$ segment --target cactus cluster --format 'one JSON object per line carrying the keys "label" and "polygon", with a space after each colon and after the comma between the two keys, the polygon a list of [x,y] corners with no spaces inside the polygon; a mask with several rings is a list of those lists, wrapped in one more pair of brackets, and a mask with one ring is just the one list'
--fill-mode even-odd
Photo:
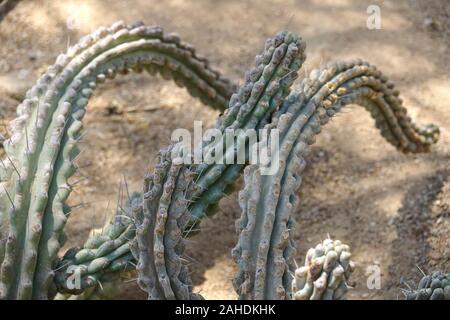
{"label": "cactus cluster", "polygon": [[405,295],[407,300],[450,300],[450,273],[446,274],[440,271],[436,271],[429,275],[424,275],[419,282],[417,289],[413,290],[406,290]]}
{"label": "cactus cluster", "polygon": [[[325,241],[307,260],[308,271],[303,280],[301,271],[295,272],[293,235],[294,225],[293,211],[298,202],[297,192],[301,183],[301,174],[306,164],[305,156],[320,130],[336,113],[349,104],[359,104],[369,111],[384,138],[404,153],[427,152],[439,137],[439,129],[432,125],[418,127],[411,121],[393,84],[373,66],[361,60],[328,64],[305,77],[298,89],[291,92],[291,88],[305,59],[305,44],[301,38],[289,32],[281,32],[267,41],[263,52],[256,56],[255,67],[245,74],[245,82],[239,89],[210,67],[206,59],[197,55],[193,47],[183,42],[174,34],[165,35],[160,27],[148,27],[140,23],[129,25],[119,22],[108,28],[101,28],[58,57],[56,61],[27,93],[26,98],[17,109],[18,116],[11,124],[11,136],[5,143],[6,156],[0,165],[0,239],[7,239],[0,243],[0,299],[48,299],[58,293],[57,298],[99,296],[98,286],[109,281],[116,281],[122,272],[137,271],[138,283],[151,299],[198,299],[203,298],[192,291],[192,285],[184,258],[185,238],[196,234],[203,218],[214,214],[221,198],[233,191],[234,184],[245,168],[245,189],[238,194],[242,215],[237,224],[239,240],[232,254],[239,267],[234,285],[241,299],[288,299],[292,296],[308,298],[340,298],[352,267],[348,260],[347,247],[337,242]],[[273,175],[262,175],[259,166],[248,164],[252,145],[246,145],[245,164],[209,163],[183,164],[173,160],[182,148],[177,142],[160,151],[160,160],[153,173],[145,175],[142,194],[132,195],[126,208],[121,208],[108,226],[88,239],[82,248],[71,249],[60,260],[57,254],[64,242],[64,227],[72,209],[65,203],[73,188],[70,179],[77,170],[78,144],[88,101],[99,84],[120,74],[145,71],[173,80],[208,106],[223,111],[215,127],[221,132],[234,130],[238,144],[247,142],[245,131],[249,129],[279,129],[280,149],[270,151],[279,161],[279,170]],[[224,159],[237,157],[235,146],[227,146],[224,139],[204,141],[202,146],[206,153],[221,149]],[[74,289],[68,283],[68,269],[79,268],[82,278],[80,287]],[[320,266],[322,272],[318,275],[314,266]],[[292,294],[293,273],[296,277]]]}

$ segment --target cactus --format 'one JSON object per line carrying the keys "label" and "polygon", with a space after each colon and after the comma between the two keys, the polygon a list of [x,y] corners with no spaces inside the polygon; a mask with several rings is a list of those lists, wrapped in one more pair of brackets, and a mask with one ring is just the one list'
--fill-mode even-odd
{"label": "cactus", "polygon": [[18,118],[11,123],[11,137],[4,144],[7,155],[0,170],[0,219],[2,226],[2,239],[7,238],[6,243],[2,242],[0,248],[0,298],[45,299],[53,279],[53,267],[61,244],[64,225],[71,210],[65,203],[71,191],[69,179],[76,171],[76,159],[79,152],[77,145],[88,100],[96,86],[107,78],[113,78],[118,73],[127,73],[130,69],[139,72],[145,68],[151,73],[159,72],[164,78],[173,78],[176,83],[186,87],[190,93],[206,104],[218,109],[224,109],[232,91],[232,85],[209,67],[206,59],[197,56],[191,46],[181,42],[176,35],[164,35],[160,27],[146,27],[140,23],[128,26],[120,22],[109,28],[101,28],[91,35],[83,38],[65,54],[60,55],[57,60],[28,92],[26,98],[18,107]]}
{"label": "cactus", "polygon": [[[135,226],[133,222],[132,210],[139,208],[142,196],[138,193],[133,193],[128,200],[125,206],[117,208],[115,216],[99,231],[92,232],[82,248],[73,248],[67,251],[56,267],[54,282],[58,292],[67,294],[78,295],[83,294],[87,288],[93,294],[93,289],[103,282],[110,282],[119,278],[120,274],[134,270],[135,266],[132,255],[130,251],[130,244],[135,236]],[[78,272],[80,279],[79,287],[77,288],[69,281],[67,281],[74,272]]]}
{"label": "cactus", "polygon": [[[403,152],[425,152],[438,139],[439,130],[432,125],[422,128],[415,126],[407,115],[393,86],[376,68],[360,60],[331,64],[311,73],[297,92],[290,93],[290,89],[305,58],[303,41],[292,33],[282,32],[267,41],[264,51],[256,57],[256,67],[245,75],[245,84],[232,96],[234,86],[209,67],[206,59],[197,56],[192,47],[182,42],[174,35],[164,35],[160,27],[147,27],[139,23],[131,25],[117,23],[109,28],[103,28],[84,38],[66,54],[61,55],[28,93],[26,98],[18,108],[18,117],[11,125],[12,136],[5,142],[6,156],[0,167],[0,223],[0,239],[8,239],[0,244],[0,299],[44,299],[52,296],[52,291],[88,297],[102,281],[113,280],[136,264],[138,283],[151,299],[196,299],[201,297],[193,292],[187,269],[183,263],[184,237],[193,235],[204,217],[213,214],[220,199],[230,192],[248,162],[251,145],[246,145],[245,164],[204,163],[185,165],[173,159],[183,150],[181,144],[173,144],[160,152],[160,162],[153,174],[145,177],[142,197],[137,197],[127,214],[118,214],[101,234],[91,237],[81,249],[70,249],[59,262],[57,254],[64,241],[63,229],[71,210],[66,201],[72,189],[69,180],[77,170],[78,142],[87,103],[97,85],[119,73],[146,70],[153,74],[158,72],[166,79],[172,79],[206,104],[224,112],[215,126],[220,131],[235,130],[239,143],[246,143],[245,129],[277,128],[280,133],[280,150],[273,151],[280,158],[280,170],[273,176],[262,176],[255,166],[247,168],[247,185],[240,197],[243,212],[239,225],[240,239],[233,255],[241,267],[236,283],[242,297],[257,298],[290,298],[293,245],[291,235],[293,224],[292,211],[298,201],[296,195],[305,163],[304,156],[322,126],[344,106],[355,103],[369,109],[384,138]],[[235,147],[226,148],[223,138],[213,142],[203,141],[203,148],[208,152],[223,149],[223,159],[236,157]],[[67,271],[72,267],[79,267],[82,275],[81,288],[69,288]],[[257,261],[259,267],[254,270],[253,261]]]}
{"label": "cactus", "polygon": [[354,262],[350,261],[351,254],[349,250],[349,246],[341,243],[341,241],[337,240],[326,239],[315,247],[308,250],[305,260],[305,265],[296,269],[292,286],[292,298],[295,300],[343,300],[348,289],[348,280],[351,274],[354,270]]}
{"label": "cactus", "polygon": [[420,281],[416,290],[405,290],[404,292],[407,300],[450,300],[450,273],[445,274],[444,272],[436,271],[429,275],[424,275]]}

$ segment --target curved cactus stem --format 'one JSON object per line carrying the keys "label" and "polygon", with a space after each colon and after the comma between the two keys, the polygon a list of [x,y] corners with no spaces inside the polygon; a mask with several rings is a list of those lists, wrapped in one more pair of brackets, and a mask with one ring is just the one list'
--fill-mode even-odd
{"label": "curved cactus stem", "polygon": [[292,298],[296,300],[343,300],[349,287],[348,283],[349,278],[355,267],[354,262],[350,261],[351,254],[348,246],[337,240],[326,239],[315,247],[308,250],[305,259],[305,265],[296,269],[292,283]]}
{"label": "curved cactus stem", "polygon": [[[304,125],[307,120],[311,122],[313,127],[320,131],[320,125],[324,124],[344,106],[350,104],[359,104],[366,108],[375,120],[376,124],[384,138],[402,152],[409,153],[427,152],[432,144],[436,143],[439,137],[439,129],[433,125],[428,125],[422,128],[415,125],[407,115],[406,110],[403,106],[398,91],[394,89],[394,85],[373,66],[360,60],[335,63],[318,70],[312,71],[309,77],[305,79],[300,92],[291,94],[280,110],[275,113],[272,122],[272,126],[276,124],[277,118],[286,113],[292,114],[291,119],[284,126],[293,130]],[[242,167],[230,165],[221,170],[212,170],[211,174],[206,174],[197,168],[202,176],[199,181],[200,190],[193,196],[199,200],[190,206],[192,214],[190,225],[195,225],[200,221],[208,206],[217,203],[227,188],[236,178]],[[288,130],[284,130],[283,134],[287,134]],[[285,139],[281,135],[279,139]],[[213,183],[209,182],[213,179]]]}
{"label": "curved cactus stem", "polygon": [[11,138],[4,143],[7,156],[2,162],[0,190],[0,211],[2,226],[7,226],[7,241],[0,244],[0,298],[45,299],[53,277],[52,267],[61,244],[60,240],[64,225],[71,210],[66,201],[72,188],[68,180],[76,171],[75,161],[79,151],[77,146],[87,103],[95,88],[107,78],[114,78],[117,73],[126,73],[130,70],[139,72],[145,69],[152,73],[160,72],[164,78],[173,78],[178,85],[185,86],[191,94],[210,106],[222,110],[226,107],[234,87],[208,66],[206,59],[197,56],[191,46],[184,43],[175,35],[164,35],[160,27],[147,27],[139,23],[129,25],[119,22],[108,28],[101,28],[92,34],[83,38],[65,54],[60,55],[57,60],[28,92],[26,98],[18,107],[18,118],[11,123]]}
{"label": "curved cactus stem", "polygon": [[[195,183],[191,184],[186,196],[190,202],[189,208],[190,220],[186,228],[187,235],[196,229],[201,219],[214,213],[214,208],[223,196],[233,191],[232,185],[241,174],[249,160],[252,140],[247,136],[247,130],[263,128],[265,124],[269,123],[272,115],[281,105],[290,92],[290,88],[298,75],[298,71],[306,57],[304,52],[305,44],[300,37],[287,32],[282,32],[271,39],[267,39],[264,53],[256,57],[256,67],[246,74],[246,82],[230,100],[230,105],[222,118],[218,121],[217,128],[224,134],[222,140],[213,143],[206,146],[206,150],[216,147],[223,148],[224,152],[219,164],[213,164],[203,163],[199,165],[193,165],[188,169],[195,173]],[[238,149],[245,145],[245,158],[244,163],[235,163],[236,153],[234,144],[227,144],[226,132],[234,134],[238,143]],[[249,140],[247,145],[245,139]],[[231,164],[228,159],[232,159]]]}
{"label": "curved cactus stem", "polygon": [[[63,258],[58,263],[55,269],[54,283],[56,287],[57,292],[65,294],[76,295],[80,295],[86,292],[93,293],[92,288],[97,287],[99,283],[112,281],[119,278],[120,274],[134,270],[136,266],[130,247],[135,237],[136,233],[135,225],[133,221],[133,210],[140,210],[142,201],[142,195],[138,193],[133,193],[123,208],[119,207],[116,211],[115,215],[100,231],[94,230],[83,246],[82,248],[73,248],[67,251]],[[79,279],[79,286],[77,287],[74,282],[74,273]]]}
{"label": "curved cactus stem", "polygon": [[292,254],[293,250],[290,239],[293,225],[292,212],[298,201],[296,193],[301,183],[301,174],[305,166],[304,156],[308,151],[308,145],[315,143],[315,135],[321,132],[321,125],[325,124],[346,105],[357,103],[366,107],[375,119],[382,135],[402,152],[420,152],[427,151],[430,145],[437,141],[439,134],[438,128],[431,125],[423,129],[412,124],[401,104],[398,94],[376,68],[359,60],[346,63],[331,64],[320,70],[313,71],[309,78],[305,79],[299,92],[292,93],[282,107],[274,116],[272,122],[266,127],[279,129],[280,149],[275,151],[279,160],[279,170],[272,176],[262,176],[259,169],[249,168],[247,172],[246,187],[240,194],[240,204],[243,211],[237,227],[240,236],[239,241],[232,253],[240,271],[233,282],[241,298],[250,299],[284,299],[289,296],[290,268],[292,272]]}
{"label": "curved cactus stem", "polygon": [[[230,104],[234,110],[227,110],[218,123],[217,128],[222,131],[229,129],[248,126],[255,127],[261,123],[262,119],[269,117],[274,110],[278,109],[283,99],[289,92],[289,88],[297,75],[296,71],[300,66],[304,58],[303,52],[304,46],[299,39],[287,33],[281,33],[274,38],[267,41],[265,53],[257,57],[257,67],[246,75],[246,83],[231,100]],[[185,226],[190,217],[189,211],[186,211],[187,205],[195,203],[197,199],[195,193],[198,189],[186,187],[196,185],[193,181],[193,176],[198,182],[202,175],[197,173],[206,174],[211,171],[208,166],[203,167],[191,166],[181,168],[179,175],[185,178],[177,178],[177,186],[174,192],[174,196],[181,205],[169,207],[169,216],[177,217],[179,226]],[[142,224],[144,218],[142,210],[136,209],[136,222],[144,228]],[[65,268],[57,272],[56,282],[64,283],[65,276]],[[138,259],[139,253],[137,242],[133,242],[130,248]],[[145,185],[146,195],[150,194],[149,184],[152,178],[148,177]],[[243,165],[239,165],[234,174],[236,180]],[[72,259],[68,266],[78,266],[77,259]],[[64,285],[59,284],[58,289],[62,292],[68,291]],[[191,230],[184,227],[185,235],[192,234]],[[83,285],[94,285],[94,282],[82,281]],[[151,219],[150,209],[147,209],[147,219]],[[243,104],[248,105],[245,110],[239,110]],[[142,241],[150,242],[154,239],[147,239],[143,238]],[[86,264],[81,263],[80,267],[84,269]],[[205,141],[205,147],[211,147]],[[141,281],[141,285],[145,288],[145,283]],[[221,170],[223,166],[215,166]],[[230,183],[228,177],[225,182]],[[85,275],[91,275],[87,271]],[[146,225],[145,228],[153,226]],[[97,274],[101,274],[100,269]],[[92,259],[87,261],[91,263]],[[134,260],[129,262],[133,264]]]}
{"label": "curved cactus stem", "polygon": [[[169,155],[173,151],[176,156],[177,144],[160,154],[162,161],[151,178],[146,181],[144,188],[144,211],[143,216],[137,227],[138,261],[139,286],[149,294],[149,299],[185,299],[200,298],[192,293],[190,281],[187,275],[187,269],[181,262],[184,246],[182,236],[194,207],[199,201],[203,201],[198,212],[204,211],[208,205],[221,198],[208,193],[208,186],[214,184],[225,184],[230,178],[230,173],[224,173],[227,165],[214,163],[210,164],[204,163],[187,167],[173,162]],[[285,32],[267,41],[264,53],[257,57],[256,69],[247,74],[244,86],[231,98],[230,107],[218,123],[217,128],[222,132],[228,129],[254,129],[275,110],[280,106],[290,87],[303,60],[303,45],[299,38]],[[226,145],[226,139],[220,139],[204,145],[207,150],[218,146],[224,150],[223,154],[232,153],[234,159],[236,151],[233,146]],[[237,178],[244,164],[234,166],[232,177]]]}

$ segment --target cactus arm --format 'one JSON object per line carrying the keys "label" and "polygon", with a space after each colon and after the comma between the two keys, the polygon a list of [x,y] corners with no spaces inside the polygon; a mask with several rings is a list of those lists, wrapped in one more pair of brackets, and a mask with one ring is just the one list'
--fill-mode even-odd
{"label": "cactus arm", "polygon": [[[398,91],[394,89],[394,85],[373,66],[360,60],[355,61],[330,64],[320,70],[313,71],[309,77],[305,79],[300,93],[293,93],[280,110],[275,113],[273,122],[290,108],[294,116],[287,126],[296,126],[295,122],[305,106],[312,110],[316,110],[321,122],[326,123],[330,117],[337,113],[342,106],[353,103],[361,105],[367,109],[375,120],[375,124],[380,130],[383,137],[400,151],[406,153],[428,152],[430,147],[439,139],[439,129],[433,125],[422,127],[415,125],[407,115],[406,110],[402,105],[402,101],[398,96]],[[223,195],[226,189],[239,175],[243,166],[227,166],[223,171],[215,171],[210,175],[203,173],[199,181],[200,185],[214,176],[214,183],[205,184],[194,196],[200,199],[191,206],[191,225],[198,223],[210,204],[216,203]]]}
{"label": "cactus arm", "polygon": [[[114,280],[124,273],[134,270],[136,265],[135,260],[131,251],[131,245],[134,241],[136,233],[133,211],[142,212],[142,195],[139,193],[133,193],[122,208],[121,204],[117,209],[115,216],[100,230],[93,230],[88,238],[85,242],[82,248],[73,248],[67,251],[63,257],[58,263],[55,272],[54,283],[60,298],[70,295],[80,295],[80,298],[87,297],[84,292],[93,292],[91,288],[99,286],[99,282]],[[78,270],[81,279],[79,288],[69,288],[68,280],[74,270]]]}
{"label": "cactus arm", "polygon": [[[258,169],[249,169],[246,173],[246,186],[239,196],[242,214],[237,227],[240,237],[237,245],[231,253],[239,266],[239,271],[234,281],[234,285],[241,299],[284,299],[290,295],[290,289],[285,283],[290,281],[289,271],[292,265],[292,246],[289,240],[292,227],[292,211],[298,201],[296,194],[301,182],[301,173],[305,165],[304,155],[308,152],[308,145],[314,143],[316,134],[320,133],[322,125],[348,104],[360,104],[371,111],[383,136],[402,152],[424,152],[438,139],[439,131],[434,125],[421,129],[412,124],[406,116],[406,112],[385,78],[373,67],[361,61],[347,63],[340,63],[328,66],[320,72],[314,71],[304,82],[300,92],[293,93],[286,101],[282,108],[274,116],[273,122],[270,126],[276,126],[280,133],[279,159],[279,171],[273,176],[261,176]],[[257,189],[254,193],[248,188]]]}
{"label": "cactus arm", "polygon": [[45,298],[53,275],[52,266],[60,246],[59,239],[70,209],[65,202],[71,190],[68,180],[76,170],[74,162],[79,152],[77,145],[87,102],[97,84],[115,76],[117,72],[127,72],[130,68],[139,71],[144,68],[160,71],[165,76],[171,76],[180,85],[185,85],[190,92],[204,102],[218,109],[224,109],[232,90],[231,84],[209,68],[205,60],[196,56],[192,48],[180,42],[178,37],[171,35],[165,37],[159,27],[146,27],[140,24],[129,26],[118,23],[109,28],[104,28],[84,38],[65,55],[60,55],[57,61],[27,94],[27,98],[18,108],[18,118],[11,123],[11,137],[5,144],[7,158],[3,160],[2,179],[0,186],[0,209],[3,221],[7,216],[8,237],[0,252],[2,256],[0,283],[0,298]]}
{"label": "cactus arm", "polygon": [[401,151],[407,153],[426,152],[439,138],[439,129],[433,125],[428,125],[422,128],[415,125],[407,115],[406,109],[402,105],[402,101],[399,97],[399,92],[394,89],[394,85],[375,67],[361,60],[335,63],[326,66],[319,70],[312,71],[309,77],[303,81],[302,94],[306,104],[315,104],[319,109],[321,114],[327,113],[331,117],[338,111],[333,108],[338,100],[350,101],[363,106],[371,113],[383,137]]}
{"label": "cactus arm", "polygon": [[[134,269],[129,244],[133,239],[135,235],[134,224],[129,222],[132,215],[123,217],[121,215],[115,217],[101,233],[95,234],[88,239],[83,247],[79,250],[73,249],[68,251],[59,263],[56,269],[54,281],[57,291],[65,293],[78,294],[82,293],[87,288],[92,287],[97,285],[99,280],[105,275],[115,273],[117,274],[129,271]],[[80,288],[69,288],[68,278],[73,270],[68,268],[72,266],[77,267],[81,279]]]}
{"label": "cactus arm", "polygon": [[[302,156],[307,150],[304,142],[296,145],[292,156],[291,150],[303,129],[303,135],[302,139],[309,140],[312,133],[306,125],[300,126],[286,127],[293,114],[282,114],[278,120],[278,129],[280,129],[280,137],[285,130],[290,130],[290,136],[285,139],[278,150],[272,152],[280,152],[279,161],[279,170],[272,176],[262,176],[259,168],[255,165],[247,166],[245,173],[245,189],[239,193],[239,201],[242,211],[241,217],[237,223],[237,230],[240,235],[237,245],[232,251],[232,255],[239,267],[239,271],[233,282],[240,299],[260,300],[265,299],[286,299],[290,297],[290,278],[289,273],[293,268],[293,247],[290,242],[293,229],[291,213],[298,201],[296,193],[301,183],[301,172],[305,166],[305,162]],[[304,114],[301,119],[307,119]]]}

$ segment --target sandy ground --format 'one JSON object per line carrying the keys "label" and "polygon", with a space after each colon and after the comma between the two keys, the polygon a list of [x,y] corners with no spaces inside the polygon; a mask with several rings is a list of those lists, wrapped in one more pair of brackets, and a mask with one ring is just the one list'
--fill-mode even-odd
{"label": "sandy ground", "polygon": [[[357,267],[353,279],[356,285],[349,295],[350,299],[400,299],[404,281],[415,283],[420,276],[417,266],[427,272],[437,269],[449,270],[450,252],[450,169],[448,159],[450,152],[450,60],[448,20],[450,16],[449,1],[364,1],[336,0],[270,1],[147,1],[23,1],[0,24],[0,116],[3,122],[10,120],[23,91],[32,84],[41,72],[82,35],[120,19],[130,22],[138,20],[163,26],[165,30],[177,32],[229,78],[241,84],[245,70],[252,66],[255,54],[261,50],[265,39],[284,29],[298,33],[306,40],[308,58],[304,68],[309,71],[324,62],[360,57],[376,65],[395,82],[413,119],[422,124],[433,122],[441,128],[441,140],[428,155],[403,156],[380,137],[369,115],[357,106],[351,107],[338,116],[325,128],[312,149],[300,194],[301,204],[296,213],[297,260],[302,261],[306,250],[328,235],[348,243],[352,248]],[[70,246],[82,244],[90,229],[101,226],[106,216],[115,206],[118,185],[125,177],[131,190],[140,190],[143,174],[154,165],[156,152],[168,143],[172,130],[179,127],[193,129],[193,120],[203,120],[206,126],[212,125],[217,115],[170,82],[144,75],[131,75],[104,85],[90,103],[86,120],[88,129],[83,144],[83,162],[90,165],[82,170],[83,179],[69,201],[87,204],[72,216],[67,228]],[[212,219],[203,223],[203,232],[189,243],[188,253],[196,262],[191,266],[195,289],[207,298],[236,299],[231,280],[236,269],[229,252],[237,239],[233,223],[240,213],[235,194],[220,203],[220,212]],[[382,30],[366,29],[367,8],[371,3],[381,7]],[[367,267],[378,265],[381,271],[381,288],[369,290],[367,286]],[[131,281],[121,298],[144,298],[139,289]]]}

